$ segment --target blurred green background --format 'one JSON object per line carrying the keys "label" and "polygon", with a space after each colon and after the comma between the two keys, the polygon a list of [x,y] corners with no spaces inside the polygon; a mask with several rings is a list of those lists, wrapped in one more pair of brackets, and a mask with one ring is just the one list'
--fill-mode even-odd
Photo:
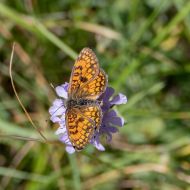
{"label": "blurred green background", "polygon": [[[22,0],[18,1],[10,0],[0,0],[0,7],[0,190],[18,189],[37,190],[45,189],[104,190],[190,190],[190,62],[190,0],[119,0],[115,1],[107,0],[84,0],[80,1],[70,0]],[[102,67],[109,76],[109,85],[116,89],[116,93],[121,92],[127,95],[129,102],[125,105],[119,106],[118,110],[128,123],[114,137],[112,143],[106,146],[106,152],[100,152],[90,146],[81,152],[69,156],[65,151],[64,145],[43,143],[38,133],[32,127],[22,110],[15,96],[11,86],[8,69],[13,42],[16,42],[13,70],[15,85],[19,95],[35,123],[46,136],[51,140],[55,139],[53,126],[49,121],[48,109],[56,95],[49,84],[51,83],[56,86],[68,81],[75,58],[83,47],[90,47],[95,51]]]}

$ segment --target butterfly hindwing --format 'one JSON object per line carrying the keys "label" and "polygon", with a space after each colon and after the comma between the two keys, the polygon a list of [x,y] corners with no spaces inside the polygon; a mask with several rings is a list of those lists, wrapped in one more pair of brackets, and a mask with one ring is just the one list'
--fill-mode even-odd
{"label": "butterfly hindwing", "polygon": [[93,80],[88,82],[85,84],[84,84],[83,88],[80,88],[78,92],[78,96],[81,97],[88,99],[92,99],[96,100],[106,89],[107,85],[107,77],[103,69],[101,69],[100,68],[99,73]]}
{"label": "butterfly hindwing", "polygon": [[69,136],[69,138],[73,145],[77,150],[80,150],[84,148],[89,142],[93,135],[95,131],[99,129],[102,119],[102,114],[101,109],[99,105],[93,104],[95,105],[85,106],[80,106],[82,107],[68,109],[66,113],[66,123],[67,129]]}
{"label": "butterfly hindwing", "polygon": [[67,130],[69,137],[70,140],[72,144],[75,148],[77,150],[81,150],[88,144],[90,139],[91,139],[94,132],[95,126],[94,121],[82,115],[78,109],[79,108],[71,108],[66,111],[66,122]]}

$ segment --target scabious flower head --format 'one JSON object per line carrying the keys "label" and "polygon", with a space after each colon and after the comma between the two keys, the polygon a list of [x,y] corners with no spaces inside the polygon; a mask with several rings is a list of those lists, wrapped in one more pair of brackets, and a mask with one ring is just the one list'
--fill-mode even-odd
{"label": "scabious flower head", "polygon": [[[121,117],[119,117],[116,111],[112,109],[114,105],[118,105],[127,103],[127,99],[126,96],[120,93],[116,96],[112,97],[114,93],[114,89],[110,87],[107,87],[105,92],[100,96],[98,100],[100,100],[102,103],[101,107],[103,115],[102,123],[98,132],[97,130],[93,136],[95,137],[90,140],[90,143],[98,149],[98,150],[103,151],[105,150],[104,146],[100,143],[100,137],[101,135],[105,135],[109,143],[112,139],[112,134],[117,132],[118,130],[117,126],[122,127],[124,124],[124,119]],[[67,100],[68,96],[68,89],[69,83],[64,84],[55,88],[57,94],[60,98],[54,100],[53,105],[50,107],[49,112],[51,116],[50,119],[53,123],[58,123],[59,127],[55,133],[55,134],[59,136],[59,140],[65,144],[66,146],[66,151],[69,153],[74,153],[75,151],[69,139],[67,132],[65,121],[65,110],[66,112],[65,101]]]}

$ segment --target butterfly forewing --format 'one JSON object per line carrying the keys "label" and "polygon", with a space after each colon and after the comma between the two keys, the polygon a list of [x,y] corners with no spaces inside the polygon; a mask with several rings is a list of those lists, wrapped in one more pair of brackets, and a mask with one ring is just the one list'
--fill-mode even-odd
{"label": "butterfly forewing", "polygon": [[75,95],[77,95],[79,89],[86,83],[94,79],[95,76],[98,75],[99,71],[99,66],[98,61],[96,56],[92,50],[88,48],[84,48],[79,55],[74,65],[71,76],[68,90],[69,96],[75,97]]}
{"label": "butterfly forewing", "polygon": [[102,112],[99,104],[93,104],[95,105],[81,106],[79,109],[79,110],[83,116],[89,119],[93,120],[94,124],[94,128],[95,130],[99,130],[99,127],[102,121]]}

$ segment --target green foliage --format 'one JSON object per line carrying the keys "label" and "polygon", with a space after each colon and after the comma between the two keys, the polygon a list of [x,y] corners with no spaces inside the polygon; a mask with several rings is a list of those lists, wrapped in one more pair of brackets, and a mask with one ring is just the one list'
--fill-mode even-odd
{"label": "green foliage", "polygon": [[[189,99],[190,89],[190,68],[189,64],[190,54],[190,2],[185,0],[147,0],[143,1],[137,0],[120,0],[116,1],[94,0],[75,1],[71,0],[21,1],[1,0],[0,6],[0,120],[0,190],[19,189],[35,190],[48,189],[84,189],[105,190],[116,189],[189,190],[190,182],[190,103]],[[109,76],[109,85],[115,88],[117,93],[121,92],[127,95],[129,102],[117,108],[127,122],[117,135],[115,134],[112,143],[106,146],[106,152],[99,152],[90,146],[81,152],[68,156],[62,144],[55,144],[54,126],[48,121],[48,109],[55,96],[50,84],[59,85],[69,80],[71,70],[75,59],[78,53],[84,47],[91,47],[96,53],[101,65]],[[23,112],[16,98],[12,89],[8,72],[8,66],[13,42],[16,42],[13,70],[13,76],[16,88],[23,103],[36,124],[52,143],[44,143],[38,133],[32,127]]]}

